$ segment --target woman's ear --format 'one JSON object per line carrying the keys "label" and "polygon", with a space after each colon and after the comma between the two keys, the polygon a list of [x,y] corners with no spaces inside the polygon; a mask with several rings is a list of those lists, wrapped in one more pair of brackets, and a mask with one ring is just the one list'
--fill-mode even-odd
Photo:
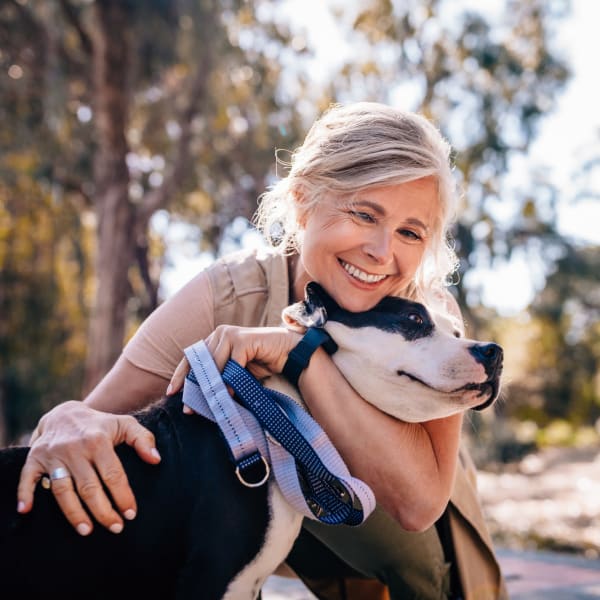
{"label": "woman's ear", "polygon": [[307,205],[308,203],[304,191],[303,187],[295,187],[291,192],[296,212],[296,216],[298,224],[301,229],[305,229],[308,217],[310,210]]}

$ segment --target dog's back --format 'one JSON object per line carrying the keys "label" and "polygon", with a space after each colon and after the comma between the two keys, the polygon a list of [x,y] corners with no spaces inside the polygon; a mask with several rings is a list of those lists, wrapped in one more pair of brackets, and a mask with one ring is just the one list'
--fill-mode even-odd
{"label": "dog's back", "polygon": [[221,598],[228,584],[260,551],[269,519],[267,486],[254,489],[243,487],[234,475],[225,445],[216,427],[203,418],[182,416],[180,396],[176,396],[139,415],[139,420],[155,434],[162,461],[157,467],[146,464],[127,445],[116,448],[138,502],[138,515],[134,521],[126,523],[122,533],[116,536],[97,524],[89,537],[81,537],[76,533],[60,511],[51,493],[38,486],[33,512],[24,516],[16,513],[16,491],[19,474],[27,453],[27,448],[11,448],[0,451],[0,572],[3,597],[33,598],[56,594],[63,598]]}

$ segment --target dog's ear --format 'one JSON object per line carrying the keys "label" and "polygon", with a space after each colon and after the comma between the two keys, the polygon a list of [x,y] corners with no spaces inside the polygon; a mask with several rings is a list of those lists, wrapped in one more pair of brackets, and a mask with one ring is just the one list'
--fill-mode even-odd
{"label": "dog's ear", "polygon": [[327,294],[322,287],[314,282],[310,282],[306,285],[305,292],[305,300],[291,305],[284,309],[282,316],[286,325],[295,330],[303,330],[310,327],[322,327],[327,320],[327,311],[326,306],[333,301]]}

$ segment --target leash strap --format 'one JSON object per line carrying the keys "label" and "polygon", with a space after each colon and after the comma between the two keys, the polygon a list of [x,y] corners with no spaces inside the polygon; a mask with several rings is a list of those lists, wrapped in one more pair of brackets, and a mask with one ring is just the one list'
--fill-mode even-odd
{"label": "leash strap", "polygon": [[256,444],[256,435],[252,434],[244,419],[223,383],[220,374],[204,342],[187,347],[184,351],[192,370],[192,382],[196,384],[196,390],[202,390],[201,398],[195,393],[195,404],[207,408],[210,412],[210,419],[216,422],[227,442],[231,457],[236,467],[235,471],[240,481],[249,487],[257,487],[266,482],[269,476],[269,462],[264,458],[265,452],[261,453]]}
{"label": "leash strap", "polygon": [[[223,380],[234,389],[239,399],[254,415],[263,427],[295,460],[297,477],[307,505],[318,520],[328,524],[339,524],[358,525],[365,520],[365,508],[375,505],[374,497],[368,499],[366,491],[372,492],[363,482],[351,476],[341,458],[320,426],[289,397],[264,387],[246,370],[236,362],[230,359],[223,370]],[[321,452],[317,451],[304,437],[305,433],[314,438],[321,438],[318,442]],[[299,429],[298,413],[292,406],[293,404],[309,418],[302,419],[302,434]],[[337,462],[335,474],[327,468],[324,459],[331,463]],[[355,498],[361,502],[360,508],[354,505]],[[324,446],[330,456],[325,459]],[[296,419],[296,423],[289,417],[293,415]]]}
{"label": "leash strap", "polygon": [[[221,429],[230,449],[232,457],[258,453],[262,457],[268,456],[278,485],[287,501],[301,514],[325,523],[357,525],[363,522],[375,507],[375,498],[369,487],[362,481],[351,476],[345,464],[322,429],[307,412],[289,397],[264,387],[246,370],[234,361],[228,361],[222,378],[207,380],[204,375],[205,367],[199,367],[207,361],[216,370],[212,357],[202,341],[184,350],[192,368],[184,384],[183,401],[196,412],[225,427]],[[240,431],[246,430],[253,441],[240,450]],[[223,380],[232,387],[243,406],[234,402],[225,387]],[[219,393],[219,401],[209,400],[209,396],[217,395],[218,388],[224,389],[227,399]],[[237,413],[232,422],[228,415]],[[216,405],[216,415],[210,405]],[[228,402],[233,408],[226,408]]]}

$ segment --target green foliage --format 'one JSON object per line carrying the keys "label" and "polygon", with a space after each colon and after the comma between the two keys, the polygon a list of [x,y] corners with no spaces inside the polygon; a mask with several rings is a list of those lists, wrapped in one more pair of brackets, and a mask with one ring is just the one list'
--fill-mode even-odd
{"label": "green foliage", "polygon": [[538,332],[532,342],[531,362],[529,368],[531,374],[530,383],[543,400],[540,407],[546,420],[558,417],[566,418],[575,425],[593,424],[600,416],[600,293],[596,277],[600,270],[600,247],[578,247],[564,244],[562,256],[555,263],[553,272],[548,276],[545,287],[531,307]]}
{"label": "green foliage", "polygon": [[[5,429],[3,433],[11,440],[18,433],[32,429],[40,414],[61,400],[78,396],[80,387],[86,335],[85,285],[91,275],[86,270],[86,234],[73,207],[60,203],[39,185],[24,176],[17,176],[16,181],[10,188],[0,184],[0,398],[4,401]],[[13,175],[27,169],[35,163],[35,156],[22,155],[3,158],[0,164],[2,171],[9,162]]]}
{"label": "green foliage", "polygon": [[[463,271],[510,257],[516,249],[542,258],[548,281],[526,326],[497,322],[463,278],[457,289],[474,336],[502,336],[502,328],[527,329],[527,363],[511,386],[505,410],[545,426],[557,417],[588,424],[598,417],[600,333],[597,292],[598,250],[575,247],[556,232],[557,193],[541,171],[515,190],[504,179],[513,158],[526,155],[543,115],[551,111],[569,76],[567,65],[552,49],[551,34],[569,4],[539,0],[507,0],[499,18],[477,11],[463,12],[453,1],[428,0],[406,3],[375,0],[339,10],[338,21],[355,53],[324,87],[316,86],[302,59],[311,57],[308,36],[291,32],[274,1],[210,0],[130,0],[119,5],[127,19],[120,38],[130,44],[130,59],[123,63],[127,101],[116,129],[127,143],[126,201],[132,206],[136,231],[121,232],[133,240],[135,261],[128,265],[128,331],[155,306],[166,241],[147,226],[155,211],[164,211],[170,222],[195,223],[197,248],[218,254],[226,227],[238,216],[250,217],[259,195],[274,178],[274,148],[294,149],[307,122],[331,101],[376,99],[418,109],[438,122],[455,147],[457,174],[464,189],[464,202],[455,233]],[[79,394],[91,303],[94,297],[99,145],[94,55],[98,45],[97,8],[110,0],[10,0],[0,4],[0,273],[0,399],[11,436],[32,424],[34,416],[54,402]],[[500,223],[496,217],[509,201],[513,217]]]}
{"label": "green foliage", "polygon": [[[32,423],[32,416],[57,401],[79,395],[86,334],[94,296],[94,270],[96,226],[105,215],[97,200],[102,191],[100,148],[108,123],[98,123],[98,51],[102,43],[97,20],[112,0],[93,3],[77,0],[17,0],[0,3],[0,118],[4,124],[0,136],[0,174],[2,185],[0,252],[2,312],[0,390],[0,439],[6,429],[11,437]],[[262,2],[181,0],[174,2],[133,0],[115,5],[124,17],[122,31],[112,31],[114,45],[122,43],[131,48],[121,66],[126,85],[124,105],[110,107],[111,131],[125,139],[127,147],[126,188],[135,230],[110,231],[134,244],[135,263],[125,265],[130,279],[117,284],[124,294],[131,323],[139,320],[155,307],[165,243],[148,229],[153,212],[167,209],[171,219],[197,223],[202,248],[217,251],[225,227],[236,215],[250,216],[272,172],[274,149],[281,141],[294,146],[299,125],[292,97],[284,101],[277,92],[280,70],[277,55],[287,51],[287,28],[256,18]]]}

